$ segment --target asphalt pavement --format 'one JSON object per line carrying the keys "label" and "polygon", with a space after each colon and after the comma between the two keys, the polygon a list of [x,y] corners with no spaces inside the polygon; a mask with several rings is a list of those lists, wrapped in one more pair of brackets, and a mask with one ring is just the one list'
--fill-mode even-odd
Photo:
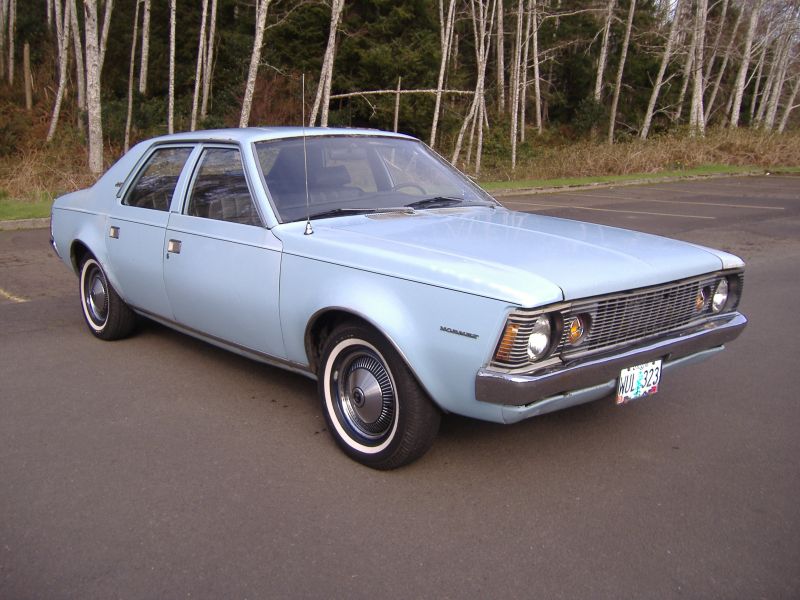
{"label": "asphalt pavement", "polygon": [[447,415],[433,449],[420,461],[394,472],[377,472],[355,464],[338,451],[326,430],[313,381],[235,356],[147,321],[129,340],[104,344],[88,334],[80,313],[76,279],[47,248],[48,230],[0,231],[0,595],[1,599],[214,598],[729,598],[800,598],[800,404],[795,377],[800,369],[800,177],[743,177],[543,194],[515,194],[501,198],[510,208],[649,231],[735,252],[748,261],[741,309],[751,321],[743,335],[715,359],[668,374],[655,397],[618,408],[610,398],[506,427]]}

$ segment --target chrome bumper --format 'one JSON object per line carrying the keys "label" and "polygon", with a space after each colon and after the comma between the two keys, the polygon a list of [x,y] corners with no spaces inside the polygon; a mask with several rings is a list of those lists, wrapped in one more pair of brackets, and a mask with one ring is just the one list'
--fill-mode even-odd
{"label": "chrome bumper", "polygon": [[[612,392],[621,369],[662,358],[664,371],[670,370],[675,363],[689,362],[692,357],[704,358],[739,336],[748,320],[739,312],[719,316],[701,325],[673,334],[669,337],[608,355],[595,356],[533,375],[503,373],[481,368],[476,377],[476,397],[479,401],[502,405],[511,409],[506,416],[506,421],[510,422],[599,398]],[[542,410],[536,408],[538,402],[548,407]]]}

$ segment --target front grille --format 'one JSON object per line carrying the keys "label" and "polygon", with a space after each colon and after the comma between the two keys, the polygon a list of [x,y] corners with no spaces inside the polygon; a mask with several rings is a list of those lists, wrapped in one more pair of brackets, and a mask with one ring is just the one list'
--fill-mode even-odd
{"label": "front grille", "polygon": [[[711,313],[711,293],[707,293],[703,308],[698,310],[695,303],[700,289],[713,290],[723,274],[711,274],[705,276],[568,303],[556,308],[563,319],[556,325],[562,327],[560,338],[549,360],[534,365],[542,368],[553,363],[619,347],[662,335],[688,326],[706,319]],[[510,313],[509,322],[519,326],[515,342],[505,358],[500,361],[496,356],[490,366],[504,370],[530,369],[533,365],[527,355],[527,341],[534,323],[544,309],[521,309]],[[588,333],[579,345],[573,346],[567,342],[570,326],[577,315],[589,315]],[[740,272],[736,291],[730,290],[738,297],[741,292],[743,276]]]}

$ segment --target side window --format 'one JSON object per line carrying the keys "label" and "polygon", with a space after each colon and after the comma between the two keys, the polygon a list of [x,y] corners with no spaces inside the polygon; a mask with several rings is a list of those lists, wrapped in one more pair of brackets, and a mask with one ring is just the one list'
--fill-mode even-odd
{"label": "side window", "polygon": [[190,193],[187,211],[188,215],[249,225],[262,225],[249,191],[244,173],[239,151],[235,149],[219,148],[209,148],[204,151],[200,159],[198,170]]}
{"label": "side window", "polygon": [[168,211],[177,182],[184,165],[192,151],[192,147],[182,147],[178,148],[165,148],[155,151],[141,170],[134,185],[123,200],[123,204],[136,207]]}

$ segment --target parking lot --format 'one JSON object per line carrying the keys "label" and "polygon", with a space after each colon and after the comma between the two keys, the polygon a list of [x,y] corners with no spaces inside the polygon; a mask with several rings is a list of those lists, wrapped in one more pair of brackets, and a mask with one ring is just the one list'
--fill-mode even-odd
{"label": "parking lot", "polygon": [[329,437],[311,380],[240,358],[147,321],[130,340],[103,344],[88,334],[80,313],[76,278],[53,256],[45,229],[0,232],[0,598],[269,598],[276,597],[741,598],[799,598],[800,590],[800,408],[794,376],[800,362],[800,177],[765,176],[724,178],[536,194],[516,193],[499,198],[509,208],[657,233],[734,252],[748,261],[741,310],[751,321],[741,338],[712,360],[670,373],[656,396],[620,408],[608,399],[505,427],[447,415],[433,449],[418,462],[396,472],[375,472],[346,459]]}

